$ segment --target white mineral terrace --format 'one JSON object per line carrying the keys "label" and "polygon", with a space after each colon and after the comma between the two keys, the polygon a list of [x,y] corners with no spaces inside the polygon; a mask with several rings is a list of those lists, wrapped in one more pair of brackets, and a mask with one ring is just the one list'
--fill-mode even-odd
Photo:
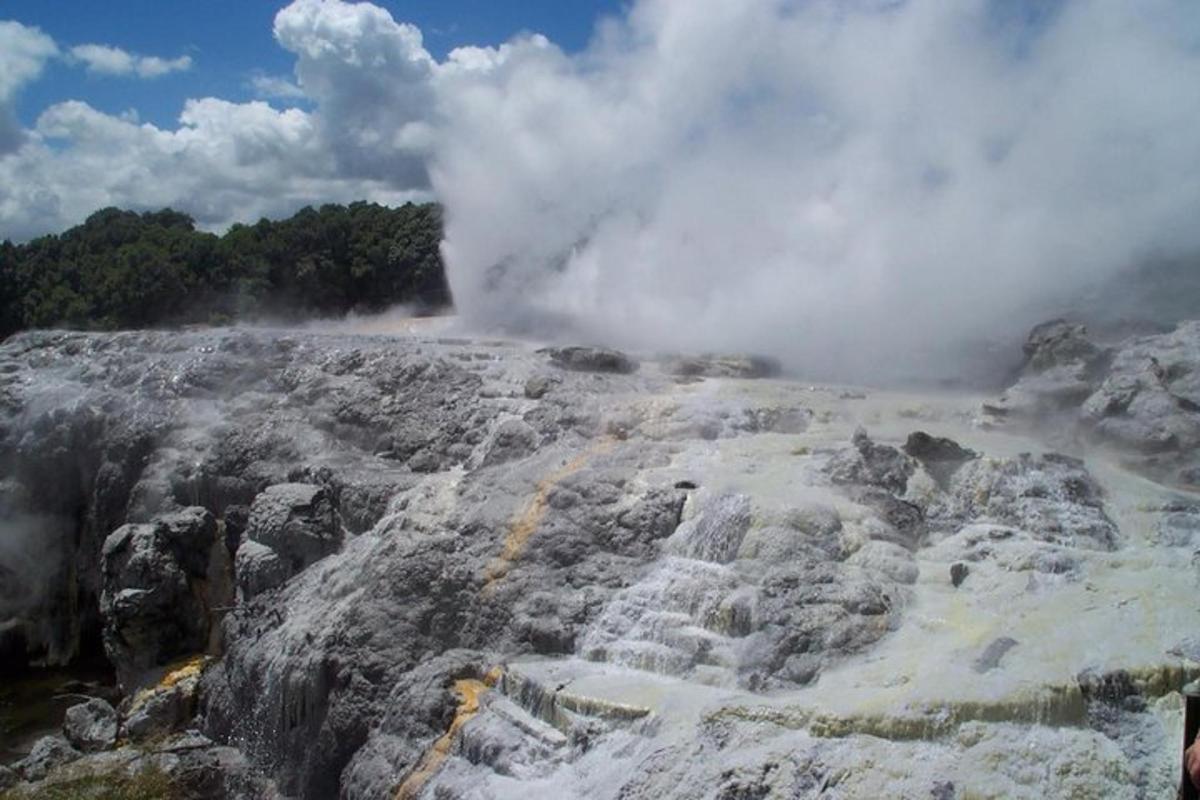
{"label": "white mineral terrace", "polygon": [[[631,729],[543,778],[510,779],[487,774],[487,788],[467,796],[532,797],[545,789],[563,797],[608,796],[623,770],[656,749],[694,742],[700,726],[724,721],[741,726],[736,745],[719,755],[736,769],[769,751],[785,754],[800,742],[822,737],[845,745],[825,751],[832,797],[928,797],[940,778],[951,778],[961,797],[1033,797],[1137,796],[1128,769],[1150,774],[1142,782],[1168,791],[1176,781],[1181,724],[1179,687],[1197,674],[1197,664],[1172,651],[1200,630],[1196,572],[1190,547],[1172,547],[1157,538],[1155,509],[1181,494],[1129,473],[1100,453],[1077,453],[1104,488],[1106,512],[1120,528],[1119,546],[1112,552],[1072,547],[1080,566],[1076,577],[1015,570],[994,559],[971,563],[969,579],[958,589],[950,583],[950,565],[962,557],[952,542],[935,542],[916,551],[917,579],[905,589],[898,627],[861,653],[827,667],[818,680],[803,689],[753,694],[720,679],[698,681],[582,659],[526,659],[507,665],[511,675],[559,692],[560,703],[605,708],[637,720]],[[1048,450],[1033,438],[985,425],[979,413],[984,397],[949,394],[921,394],[809,385],[780,381],[708,380],[633,401],[652,419],[656,409],[802,405],[814,413],[805,432],[685,441],[670,465],[642,474],[647,482],[692,481],[699,486],[684,516],[705,498],[736,491],[751,496],[755,527],[768,523],[774,510],[820,503],[834,506],[848,522],[863,511],[819,477],[822,454],[845,444],[860,425],[878,442],[899,445],[914,429],[951,438],[988,458]],[[1114,744],[1085,727],[1086,709],[1076,676],[1088,670],[1101,674],[1125,669],[1147,698],[1162,730],[1145,742],[1141,760],[1123,761],[1113,753]],[[1004,639],[1014,641],[984,670],[977,663],[991,643]],[[451,767],[441,779],[463,791],[468,775]],[[686,797],[685,789],[663,787]]]}

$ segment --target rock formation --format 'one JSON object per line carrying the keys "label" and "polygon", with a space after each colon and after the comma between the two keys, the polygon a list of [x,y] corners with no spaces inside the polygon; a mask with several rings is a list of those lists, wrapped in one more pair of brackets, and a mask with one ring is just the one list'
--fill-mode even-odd
{"label": "rock formation", "polygon": [[[0,777],[25,792],[113,769],[169,783],[178,797],[635,798],[867,796],[1146,797],[1166,793],[1177,776],[1177,688],[1200,671],[1199,613],[1172,598],[1195,590],[1190,550],[1200,545],[1200,511],[1176,490],[1142,475],[1187,484],[1193,464],[1192,362],[1200,356],[1200,326],[1100,347],[1078,326],[1056,321],[1030,335],[1027,368],[1005,398],[981,414],[973,398],[807,386],[777,378],[778,365],[748,356],[636,357],[614,351],[414,336],[398,338],[261,330],[19,335],[0,346],[0,522],[39,547],[38,597],[0,593],[0,647],[26,661],[62,662],[99,639],[126,693],[115,709],[92,700],[69,711],[64,737],[47,738]],[[11,559],[0,568],[32,585],[35,576]],[[1118,458],[1081,447],[1089,441],[1117,449]],[[1057,415],[1053,435],[1036,430],[1046,414]]]}

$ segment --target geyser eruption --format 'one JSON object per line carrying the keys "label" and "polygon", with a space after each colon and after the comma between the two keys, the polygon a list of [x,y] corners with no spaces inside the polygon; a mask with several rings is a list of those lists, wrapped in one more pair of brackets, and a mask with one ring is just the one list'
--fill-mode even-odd
{"label": "geyser eruption", "polygon": [[1181,0],[1067,0],[1058,3],[829,1],[728,3],[641,0],[623,19],[604,22],[588,52],[569,57],[539,36],[513,42],[496,51],[458,51],[438,72],[441,132],[432,170],[434,189],[448,211],[444,252],[457,305],[467,320],[540,333],[568,325],[572,335],[629,347],[754,350],[780,356],[793,369],[865,379],[963,369],[943,355],[965,342],[1012,335],[1146,258],[1194,253],[1200,246],[1200,139],[1200,8]]}

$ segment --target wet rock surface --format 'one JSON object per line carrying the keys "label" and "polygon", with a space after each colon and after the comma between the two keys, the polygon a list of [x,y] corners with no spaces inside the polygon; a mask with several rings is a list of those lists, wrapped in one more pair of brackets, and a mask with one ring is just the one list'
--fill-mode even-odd
{"label": "wet rock surface", "polygon": [[[594,348],[227,329],[179,334],[25,334],[0,345],[0,437],[0,520],[15,520],[47,546],[46,568],[67,579],[33,604],[3,596],[5,646],[28,657],[61,657],[97,631],[128,693],[115,711],[95,700],[72,710],[65,732],[11,768],[21,782],[68,780],[72,770],[161,771],[183,797],[407,798],[941,796],[1155,796],[1178,767],[1137,742],[1167,742],[1173,733],[1172,687],[1200,665],[1177,646],[1196,613],[1171,610],[1159,598],[1195,582],[1188,560],[1199,530],[1188,502],[1059,442],[1039,447],[975,416],[975,400],[904,396],[770,380],[778,366],[752,357],[649,358]],[[1035,406],[1077,416],[1080,429],[1129,453],[1150,470],[1186,464],[1189,331],[1111,350],[1091,344],[1080,327],[1055,322],[1030,336],[1027,370],[1005,426]],[[71,515],[52,503],[44,482],[63,466],[66,448],[78,448],[67,486]],[[1125,378],[1148,352],[1164,370],[1157,390],[1141,372],[1128,405]],[[1165,447],[1138,444],[1162,435],[1116,421],[1171,420]],[[1135,630],[1122,644],[1103,631]],[[1051,611],[1074,621],[1058,630]]]}

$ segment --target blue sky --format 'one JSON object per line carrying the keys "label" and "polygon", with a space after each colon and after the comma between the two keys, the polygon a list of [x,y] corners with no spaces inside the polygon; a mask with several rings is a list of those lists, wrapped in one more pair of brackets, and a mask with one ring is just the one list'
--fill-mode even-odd
{"label": "blue sky", "polygon": [[[251,81],[255,75],[291,77],[295,57],[272,40],[272,18],[285,3],[262,0],[82,0],[6,0],[0,8],[0,17],[39,28],[65,49],[90,42],[111,45],[135,54],[173,59],[185,55],[192,59],[192,67],[151,79],[95,75],[61,61],[49,62],[40,78],[24,87],[16,99],[17,118],[27,127],[50,105],[68,99],[83,100],[100,111],[115,115],[134,109],[142,120],[162,127],[173,126],[187,98],[212,96],[240,102],[256,97]],[[586,46],[598,17],[618,13],[625,4],[622,0],[523,0],[509,3],[496,0],[394,0],[376,2],[398,21],[414,23],[423,31],[426,49],[440,61],[452,48],[464,45],[497,45],[526,30],[543,34],[570,53]]]}

